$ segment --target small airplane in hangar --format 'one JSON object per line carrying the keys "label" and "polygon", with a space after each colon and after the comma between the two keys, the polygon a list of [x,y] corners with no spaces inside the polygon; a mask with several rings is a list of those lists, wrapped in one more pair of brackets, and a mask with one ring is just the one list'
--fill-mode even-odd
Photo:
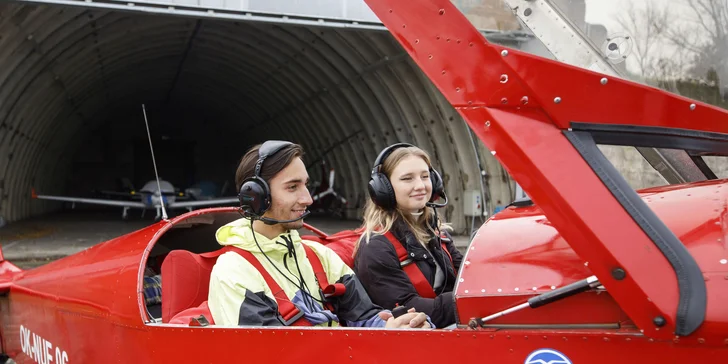
{"label": "small airplane in hangar", "polygon": [[[532,364],[713,363],[728,355],[728,311],[725,303],[728,291],[727,205],[728,179],[717,177],[702,157],[728,157],[728,110],[610,75],[540,57],[488,42],[451,0],[365,0],[418,66],[462,116],[474,132],[522,186],[533,202],[511,205],[485,222],[468,246],[453,294],[457,320],[456,328],[407,330],[287,326],[231,326],[208,324],[185,312],[206,303],[210,268],[220,247],[213,235],[218,228],[241,217],[236,207],[197,210],[150,226],[25,272],[0,257],[0,332],[3,353],[18,362],[68,363],[95,362],[153,363],[244,362],[388,363],[477,362]],[[599,150],[601,144],[672,150],[681,156],[663,155],[674,169],[647,162],[664,177],[673,174],[685,179],[636,192]],[[519,16],[529,16],[531,26],[558,18],[549,1],[506,0]],[[160,265],[162,279],[161,316],[152,314],[144,293],[144,275],[149,265]],[[330,245],[345,241],[308,227],[315,234],[306,238]],[[180,265],[167,257],[176,252],[192,258]],[[564,46],[572,36],[582,45],[587,44],[578,32],[553,46]],[[567,29],[570,23],[559,21],[551,30]]]}
{"label": "small airplane in hangar", "polygon": [[[60,201],[76,203],[92,204],[110,206],[118,206],[123,208],[122,215],[123,220],[128,218],[128,210],[132,208],[143,209],[142,213],[149,209],[155,209],[156,213],[155,220],[163,219],[167,219],[166,208],[172,209],[185,208],[191,211],[196,207],[222,206],[226,205],[239,203],[238,197],[210,198],[200,200],[184,201],[180,202],[176,201],[178,196],[185,197],[185,195],[178,193],[172,183],[159,179],[149,127],[145,106],[142,104],[142,109],[150,147],[152,162],[157,179],[147,182],[138,192],[141,197],[140,201],[131,200],[125,201],[106,199],[86,198],[66,196],[42,195],[37,194],[34,188],[31,192],[31,198],[38,199]],[[133,197],[138,194],[132,190],[129,195]]]}
{"label": "small airplane in hangar", "polygon": [[200,207],[221,206],[239,203],[238,197],[214,198],[200,200],[176,201],[179,196],[184,197],[184,194],[178,193],[172,183],[160,179],[159,184],[154,180],[148,182],[138,191],[133,191],[123,194],[131,197],[138,196],[139,201],[130,200],[126,201],[110,199],[84,198],[80,197],[47,195],[37,194],[35,190],[31,191],[32,198],[39,199],[69,202],[74,203],[92,204],[110,206],[118,206],[123,208],[122,219],[128,219],[128,209],[143,209],[143,212],[149,209],[156,209],[156,214],[155,219],[160,219],[162,216],[162,205],[169,209],[187,208],[191,212],[193,208]]}

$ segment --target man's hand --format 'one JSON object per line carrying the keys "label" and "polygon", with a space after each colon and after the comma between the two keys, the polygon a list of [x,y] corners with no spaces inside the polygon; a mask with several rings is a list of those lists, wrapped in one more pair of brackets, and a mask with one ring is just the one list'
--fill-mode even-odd
{"label": "man's hand", "polygon": [[404,314],[396,318],[394,318],[390,312],[384,312],[386,311],[379,312],[379,317],[386,322],[385,328],[403,329],[412,328],[429,328],[431,327],[427,320],[427,316],[423,313],[417,313],[413,307]]}

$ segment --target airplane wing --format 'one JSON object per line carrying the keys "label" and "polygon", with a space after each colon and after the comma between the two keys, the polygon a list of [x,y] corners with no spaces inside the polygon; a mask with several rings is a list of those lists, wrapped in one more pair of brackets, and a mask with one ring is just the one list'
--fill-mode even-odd
{"label": "airplane wing", "polygon": [[108,191],[100,191],[101,194],[115,196],[132,198],[133,199],[141,199],[141,195],[136,193],[128,192]]}
{"label": "airplane wing", "polygon": [[168,203],[166,207],[173,208],[200,207],[207,206],[235,204],[239,204],[239,200],[238,197],[230,197],[228,198],[221,198],[206,200],[191,201],[179,202]]}
{"label": "airplane wing", "polygon": [[96,204],[100,205],[117,206],[123,207],[146,208],[145,204],[141,202],[131,201],[121,201],[117,200],[97,199],[86,198],[72,197],[58,196],[44,195],[37,195],[33,189],[32,194],[32,198],[50,200],[70,202],[77,203]]}

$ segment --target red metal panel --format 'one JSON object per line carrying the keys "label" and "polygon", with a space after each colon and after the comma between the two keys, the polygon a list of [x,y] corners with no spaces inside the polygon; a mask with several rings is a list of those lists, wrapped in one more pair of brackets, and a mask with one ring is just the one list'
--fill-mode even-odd
{"label": "red metal panel", "polygon": [[71,310],[79,309],[90,314],[106,317],[115,322],[127,324],[141,323],[137,301],[137,286],[140,280],[139,274],[142,255],[150,239],[165,221],[146,228],[126,235],[31,270],[22,272],[10,288],[11,294],[19,293],[40,298],[54,302],[66,302]]}
{"label": "red metal panel", "polygon": [[[728,350],[718,342],[704,341],[700,343],[659,342],[624,331],[601,332],[596,330],[537,330],[471,331],[466,330],[440,331],[329,329],[269,328],[240,328],[124,327],[85,317],[68,315],[64,317],[56,316],[47,322],[61,322],[63,326],[59,329],[31,319],[28,329],[51,343],[50,352],[53,357],[56,349],[67,355],[68,363],[172,363],[265,362],[398,363],[403,361],[438,362],[466,362],[525,363],[528,356],[536,350],[545,348],[559,351],[574,363],[668,363],[711,362],[725,355]],[[18,363],[36,362],[20,349],[21,340],[16,330],[9,340],[9,351]]]}
{"label": "red metal panel", "polygon": [[[591,265],[587,266],[563,239],[537,207],[507,209],[493,217],[479,231],[468,251],[456,294],[460,322],[467,323],[470,318],[487,316],[526,301],[530,297],[579,280],[591,275]],[[719,180],[693,183],[686,186],[669,186],[642,190],[640,195],[657,216],[666,223],[694,257],[704,273],[708,290],[708,301],[705,321],[692,337],[723,340],[728,332],[728,312],[722,305],[728,298],[728,249],[726,245],[728,216],[728,181]],[[522,310],[492,321],[492,323],[570,323],[621,322],[628,317],[614,318],[620,310],[606,291],[600,299],[576,296],[533,310]]]}
{"label": "red metal panel", "polygon": [[[517,51],[509,50],[509,54],[502,58],[521,77],[526,81],[528,90],[538,99],[551,120],[563,129],[568,128],[570,123],[575,121],[611,124],[622,124],[679,128],[724,133],[728,133],[727,111],[721,108],[630,81],[611,77]],[[553,102],[556,97],[560,98],[560,103]],[[606,84],[602,84],[603,77],[607,80]]]}

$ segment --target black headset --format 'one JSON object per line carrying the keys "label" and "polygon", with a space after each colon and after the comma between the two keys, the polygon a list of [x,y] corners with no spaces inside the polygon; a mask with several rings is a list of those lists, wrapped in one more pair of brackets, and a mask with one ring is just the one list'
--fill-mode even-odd
{"label": "black headset", "polygon": [[[375,161],[368,185],[369,196],[376,205],[385,209],[392,209],[396,207],[396,197],[391,183],[389,179],[381,170],[383,164],[387,157],[396,149],[406,147],[413,147],[413,145],[406,143],[397,143],[384,148]],[[439,173],[430,166],[429,171],[432,188],[432,192],[429,200],[428,205],[434,207],[444,207],[447,203],[447,198],[444,191],[444,185],[441,177]],[[439,204],[433,203],[440,197],[445,198],[445,203]]]}
{"label": "black headset", "polygon": [[292,145],[292,142],[272,140],[264,142],[258,151],[258,159],[255,165],[254,176],[245,179],[242,184],[238,195],[240,203],[244,216],[253,217],[260,217],[270,208],[271,200],[270,190],[267,183],[260,175],[263,163],[265,159],[279,151],[283,148]]}

